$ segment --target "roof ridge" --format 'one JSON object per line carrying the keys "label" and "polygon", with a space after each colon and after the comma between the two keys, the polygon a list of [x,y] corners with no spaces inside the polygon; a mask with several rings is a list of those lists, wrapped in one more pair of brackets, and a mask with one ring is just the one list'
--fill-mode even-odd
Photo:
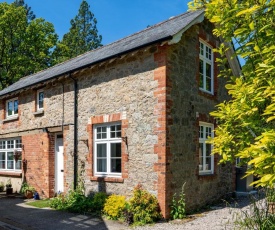
{"label": "roof ridge", "polygon": [[141,33],[155,28],[162,25],[163,24],[169,22],[167,21],[175,20],[175,19],[194,12],[195,11],[188,11],[181,14],[174,16],[172,16],[168,19],[164,21],[158,23],[146,28],[134,33],[122,38],[110,43],[106,45],[103,45],[97,48],[86,52],[77,56],[64,61],[53,66],[51,66],[47,68],[34,73],[30,75],[25,76],[19,79],[19,81],[24,80],[22,79],[28,78],[32,76],[40,73],[57,67],[64,64],[65,63],[70,62],[76,59],[81,57],[99,50],[110,46],[115,44]]}

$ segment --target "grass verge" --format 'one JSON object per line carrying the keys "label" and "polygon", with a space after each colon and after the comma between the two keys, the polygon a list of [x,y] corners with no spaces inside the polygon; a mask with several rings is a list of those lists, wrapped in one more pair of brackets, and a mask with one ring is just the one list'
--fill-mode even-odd
{"label": "grass verge", "polygon": [[50,207],[50,201],[49,199],[45,199],[43,200],[38,200],[30,202],[27,202],[26,204],[31,206],[39,208],[43,208]]}

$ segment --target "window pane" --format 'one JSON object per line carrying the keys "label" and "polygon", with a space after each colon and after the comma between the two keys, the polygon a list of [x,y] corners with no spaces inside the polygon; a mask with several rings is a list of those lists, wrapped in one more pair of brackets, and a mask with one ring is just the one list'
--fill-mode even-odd
{"label": "window pane", "polygon": [[199,169],[200,171],[204,168],[202,167],[203,165],[203,143],[200,143],[199,146]]}
{"label": "window pane", "polygon": [[212,167],[211,156],[210,157],[206,157],[206,161],[205,170],[211,170]]}
{"label": "window pane", "polygon": [[107,128],[105,127],[97,127],[96,131],[97,133],[97,139],[106,139],[107,137]]}
{"label": "window pane", "polygon": [[211,65],[207,63],[206,64],[206,90],[211,91],[212,86],[211,88],[212,81],[210,80],[212,80],[211,77]]}
{"label": "window pane", "polygon": [[0,152],[0,159],[1,161],[5,161],[5,152]]}
{"label": "window pane", "polygon": [[111,162],[111,172],[114,173],[121,173],[121,160],[120,158],[118,159],[112,159]]}
{"label": "window pane", "polygon": [[5,161],[1,161],[0,159],[0,169],[5,169]]}
{"label": "window pane", "polygon": [[203,126],[200,126],[199,131],[199,138],[204,138],[203,131]]}
{"label": "window pane", "polygon": [[121,157],[121,143],[111,143],[111,157]]}
{"label": "window pane", "polygon": [[1,152],[0,155],[0,169],[5,169],[5,158],[6,160],[5,156],[5,152]]}
{"label": "window pane", "polygon": [[112,125],[111,127],[110,125],[111,134],[111,138],[117,138],[121,137],[121,125]]}
{"label": "window pane", "polygon": [[7,141],[7,149],[13,149],[14,147],[14,140],[11,140]]}
{"label": "window pane", "polygon": [[105,144],[97,144],[97,157],[107,157],[107,145]]}
{"label": "window pane", "polygon": [[39,92],[38,99],[38,106],[39,108],[43,108],[44,94],[44,92]]}
{"label": "window pane", "polygon": [[206,46],[206,59],[207,57],[210,61],[212,57],[211,56],[211,48],[210,48]]}
{"label": "window pane", "polygon": [[0,141],[0,149],[5,149],[6,148],[5,145],[6,142],[4,141]]}
{"label": "window pane", "polygon": [[18,114],[18,100],[14,100],[14,114]]}
{"label": "window pane", "polygon": [[107,159],[97,159],[97,172],[107,172]]}
{"label": "window pane", "polygon": [[22,143],[21,138],[20,140],[16,140],[16,148],[22,148]]}
{"label": "window pane", "polygon": [[204,61],[200,60],[199,67],[199,75],[200,73],[199,86],[201,88],[203,88],[203,84],[204,80],[202,79],[204,79],[203,75],[204,77],[203,68],[203,62]]}
{"label": "window pane", "polygon": [[211,154],[211,144],[206,144],[206,156],[210,156]]}
{"label": "window pane", "polygon": [[14,169],[14,168],[13,153],[8,152],[7,155],[8,153],[7,159],[8,157],[7,164],[7,169]]}
{"label": "window pane", "polygon": [[7,155],[7,160],[12,160],[12,162],[14,158],[13,157],[13,152],[8,152]]}
{"label": "window pane", "polygon": [[13,101],[9,101],[11,102],[8,102],[8,114],[9,116],[13,114],[12,112],[13,110]]}
{"label": "window pane", "polygon": [[18,160],[16,163],[15,167],[17,168],[15,169],[21,169],[21,160]]}
{"label": "window pane", "polygon": [[200,54],[203,55],[204,55],[204,51],[203,53],[204,49],[203,51],[204,47],[203,43],[200,42]]}

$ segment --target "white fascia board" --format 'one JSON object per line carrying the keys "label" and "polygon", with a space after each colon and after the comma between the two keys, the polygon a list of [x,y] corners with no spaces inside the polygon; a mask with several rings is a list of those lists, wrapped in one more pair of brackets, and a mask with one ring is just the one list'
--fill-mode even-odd
{"label": "white fascia board", "polygon": [[177,43],[181,40],[182,34],[192,26],[196,24],[201,23],[204,19],[204,13],[203,13],[200,15],[195,19],[191,22],[185,27],[173,36],[172,41],[171,39],[168,43],[169,45]]}

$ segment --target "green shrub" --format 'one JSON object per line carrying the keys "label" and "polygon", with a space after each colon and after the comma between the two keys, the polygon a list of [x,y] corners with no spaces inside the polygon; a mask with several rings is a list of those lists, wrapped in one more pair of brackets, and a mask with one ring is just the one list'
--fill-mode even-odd
{"label": "green shrub", "polygon": [[97,193],[92,197],[88,197],[84,195],[84,192],[82,188],[78,188],[75,190],[70,190],[68,194],[66,195],[61,194],[56,197],[51,199],[50,203],[50,207],[51,207],[58,210],[64,210],[75,213],[94,213],[98,214],[102,211],[107,195],[103,193]]}
{"label": "green shrub", "polygon": [[129,202],[129,212],[133,214],[133,219],[134,225],[144,225],[148,223],[152,223],[161,218],[160,211],[157,198],[153,195],[151,194],[147,191],[143,189],[141,185],[139,185],[134,188],[133,195]]}
{"label": "green shrub", "polygon": [[184,190],[185,182],[182,187],[182,190],[179,196],[179,198],[180,199],[176,200],[176,193],[173,195],[171,209],[170,215],[171,213],[171,217],[174,221],[174,219],[184,219],[182,218],[186,217],[185,202],[185,197]]}
{"label": "green shrub", "polygon": [[67,202],[66,198],[63,194],[59,194],[59,195],[55,197],[50,200],[50,207],[58,210],[65,210],[67,205],[66,202]]}
{"label": "green shrub", "polygon": [[110,219],[116,220],[122,217],[123,210],[125,209],[126,201],[124,196],[116,195],[114,194],[110,196],[107,199],[103,210],[105,215]]}
{"label": "green shrub", "polygon": [[104,205],[108,196],[107,195],[107,194],[103,192],[100,192],[96,193],[93,197],[93,206],[97,208],[95,209],[102,211],[104,207]]}

